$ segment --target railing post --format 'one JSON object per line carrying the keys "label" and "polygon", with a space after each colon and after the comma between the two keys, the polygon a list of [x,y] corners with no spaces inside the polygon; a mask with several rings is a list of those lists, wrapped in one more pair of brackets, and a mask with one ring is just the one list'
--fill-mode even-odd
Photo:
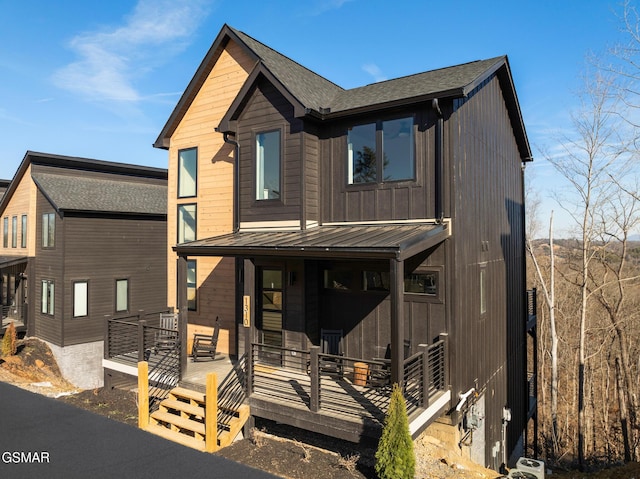
{"label": "railing post", "polygon": [[141,429],[146,429],[149,423],[149,393],[148,370],[148,364],[145,360],[138,363],[138,427]]}
{"label": "railing post", "polygon": [[144,361],[145,343],[144,339],[145,334],[146,320],[142,319],[139,319],[138,324],[138,361]]}
{"label": "railing post", "polygon": [[110,335],[110,321],[111,315],[104,315],[104,351],[103,355],[104,359],[110,359],[110,340],[111,342]]}
{"label": "railing post", "polygon": [[319,369],[319,356],[320,346],[312,346],[310,350],[310,390],[311,394],[310,401],[310,410],[317,413],[320,409],[320,392]]}
{"label": "railing post", "polygon": [[253,381],[253,374],[254,356],[255,358],[254,349],[255,346],[252,342],[247,352],[246,367],[246,393],[247,397],[251,396],[253,392],[254,388]]}
{"label": "railing post", "polygon": [[429,366],[428,352],[429,348],[427,344],[419,344],[418,349],[422,354],[422,369],[421,374],[422,396],[422,401],[420,406],[424,408],[428,407],[430,399],[429,396],[429,392],[431,384],[431,378]]}
{"label": "railing post", "polygon": [[442,352],[443,359],[442,360],[443,378],[443,382],[442,386],[444,391],[450,387],[449,378],[449,368],[448,345],[448,333],[441,333],[438,340],[443,341]]}
{"label": "railing post", "polygon": [[218,401],[217,394],[218,390],[216,373],[208,373],[206,379],[205,406],[205,452],[214,452],[218,450],[217,439],[217,429]]}

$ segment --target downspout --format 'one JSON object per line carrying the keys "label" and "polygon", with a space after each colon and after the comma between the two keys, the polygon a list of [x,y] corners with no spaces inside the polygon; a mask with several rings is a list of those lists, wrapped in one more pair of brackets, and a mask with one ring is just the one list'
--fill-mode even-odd
{"label": "downspout", "polygon": [[239,193],[240,189],[239,172],[239,167],[240,147],[238,142],[229,138],[229,134],[227,132],[223,132],[223,139],[225,143],[230,144],[234,146],[234,170],[233,174],[234,180],[233,205],[233,233],[237,233],[240,227],[239,208]]}
{"label": "downspout", "polygon": [[443,138],[444,120],[442,112],[439,106],[439,102],[437,98],[432,99],[432,107],[436,113],[437,117],[435,128],[435,217],[437,222],[442,224],[444,219],[444,187],[443,189],[444,177]]}

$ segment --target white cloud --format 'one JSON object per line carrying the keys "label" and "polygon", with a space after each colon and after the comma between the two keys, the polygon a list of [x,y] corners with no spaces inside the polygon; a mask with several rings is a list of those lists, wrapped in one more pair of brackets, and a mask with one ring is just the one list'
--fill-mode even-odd
{"label": "white cloud", "polygon": [[69,46],[77,55],[77,59],[54,73],[53,80],[56,86],[80,95],[90,100],[109,102],[137,102],[143,98],[135,85],[135,80],[151,70],[185,45],[191,35],[206,15],[207,6],[211,2],[206,0],[140,0],[131,14],[125,18],[123,25],[78,34],[70,41]]}
{"label": "white cloud", "polygon": [[372,76],[375,82],[385,81],[387,78],[382,72],[380,68],[376,64],[371,63],[361,66],[364,71]]}

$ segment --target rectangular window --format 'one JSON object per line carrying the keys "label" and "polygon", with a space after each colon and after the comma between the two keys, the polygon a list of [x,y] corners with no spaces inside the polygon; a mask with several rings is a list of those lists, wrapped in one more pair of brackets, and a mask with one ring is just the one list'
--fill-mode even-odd
{"label": "rectangular window", "polygon": [[183,243],[196,240],[196,216],[197,208],[196,204],[178,205],[178,234],[177,243]]}
{"label": "rectangular window", "polygon": [[486,268],[484,265],[480,267],[480,276],[479,280],[480,284],[479,286],[480,292],[480,314],[483,315],[487,312],[487,301],[486,278]]}
{"label": "rectangular window", "polygon": [[128,311],[129,305],[129,283],[127,279],[117,279],[116,282],[116,312],[124,312]]}
{"label": "rectangular window", "polygon": [[17,240],[18,236],[17,225],[17,216],[13,216],[12,219],[12,248],[17,248]]}
{"label": "rectangular window", "polygon": [[256,134],[256,200],[279,199],[281,187],[280,177],[281,147],[280,130]]}
{"label": "rectangular window", "polygon": [[[353,279],[354,273],[352,270],[344,269],[339,269],[335,270],[329,269],[325,269],[323,273],[323,284],[325,289],[329,289],[347,291],[353,289]],[[358,288],[357,284],[354,288]]]}
{"label": "rectangular window", "polygon": [[6,217],[3,220],[3,246],[4,248],[8,248],[9,226],[9,219],[10,218]]}
{"label": "rectangular window", "polygon": [[347,135],[347,150],[348,154],[347,165],[348,184],[375,183],[415,179],[413,117],[401,118],[354,126],[349,129]]}
{"label": "rectangular window", "polygon": [[189,311],[197,311],[197,264],[195,260],[187,260],[187,302]]}
{"label": "rectangular window", "polygon": [[48,315],[54,315],[55,311],[55,291],[54,282],[50,280],[42,280],[41,312]]}
{"label": "rectangular window", "polygon": [[363,271],[363,290],[368,291],[375,291],[390,292],[390,275],[389,271]]}
{"label": "rectangular window", "polygon": [[404,289],[405,293],[420,294],[431,296],[437,296],[438,273],[434,271],[428,272],[415,272],[405,275],[404,282]]}
{"label": "rectangular window", "polygon": [[178,198],[191,197],[195,197],[197,193],[197,148],[189,148],[191,149],[180,150],[178,153]]}
{"label": "rectangular window", "polygon": [[26,249],[27,245],[27,215],[22,215],[21,220],[21,247]]}
{"label": "rectangular window", "polygon": [[42,247],[44,248],[55,247],[55,213],[45,213],[42,217]]}
{"label": "rectangular window", "polygon": [[83,317],[88,315],[88,281],[78,281],[73,283],[73,317]]}

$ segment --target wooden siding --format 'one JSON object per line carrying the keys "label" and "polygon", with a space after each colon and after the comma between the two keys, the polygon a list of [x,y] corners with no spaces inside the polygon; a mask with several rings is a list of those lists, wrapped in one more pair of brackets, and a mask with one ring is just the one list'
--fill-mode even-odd
{"label": "wooden siding", "polygon": [[[6,207],[0,214],[0,221],[7,217],[9,221],[9,237],[8,248],[4,248],[4,243],[0,241],[0,256],[29,256],[31,257],[35,255],[36,235],[36,200],[37,189],[31,178],[31,170],[32,166],[30,165],[25,172],[10,199]],[[27,214],[27,248],[22,248],[22,225],[21,221],[24,214]],[[12,247],[12,217],[17,217],[18,232],[16,249]]]}
{"label": "wooden siding", "polygon": [[[238,137],[240,145],[240,222],[285,221],[300,221],[302,200],[302,141],[301,122],[293,118],[293,107],[273,86],[265,81],[259,81],[238,120]],[[281,167],[280,172],[281,192],[279,200],[256,200],[256,160],[255,135],[260,132],[278,129],[281,131]]]}
{"label": "wooden siding", "polygon": [[[236,96],[254,65],[254,60],[247,56],[240,46],[230,41],[221,54],[175,132],[171,138],[169,152],[167,254],[167,283],[166,288],[169,307],[177,307],[176,292],[176,256],[172,248],[177,243],[177,204],[197,203],[197,238],[205,238],[231,232],[233,220],[233,183],[234,151],[231,145],[224,143],[222,134],[214,131]],[[197,258],[198,312],[189,312],[189,322],[210,327],[218,314],[221,318],[220,352],[235,353],[235,310],[234,306],[235,286],[235,269],[227,263],[234,260],[221,260],[217,258]],[[198,148],[197,196],[193,198],[177,198],[177,159],[179,150],[194,147]]]}
{"label": "wooden siding", "polygon": [[[394,113],[390,118],[388,114],[355,120],[351,123],[341,123],[335,125],[329,138],[322,140],[324,154],[321,173],[323,189],[322,204],[322,222],[371,221],[388,221],[412,219],[433,219],[435,215],[435,179],[434,134],[435,116],[431,108]],[[411,180],[374,184],[349,185],[347,175],[347,130],[348,126],[403,116],[414,116],[415,166],[415,179]]]}
{"label": "wooden siding", "polygon": [[[129,283],[129,313],[135,314],[139,311],[158,312],[166,308],[165,272],[166,224],[164,220],[125,218],[86,217],[67,216],[61,221],[64,234],[64,251],[63,274],[56,283],[56,289],[61,289],[64,324],[62,346],[102,340],[104,336],[104,316],[115,314],[115,283],[117,279],[127,279]],[[73,282],[88,280],[88,316],[73,318]]]}
{"label": "wooden siding", "polygon": [[[513,419],[509,426],[509,447],[511,451],[524,428],[526,397],[524,370],[525,339],[524,332],[524,303],[525,293],[523,255],[524,251],[522,171],[520,158],[498,80],[494,78],[474,90],[466,101],[457,101],[445,132],[446,149],[449,153],[448,173],[452,179],[446,207],[453,220],[455,234],[449,275],[457,280],[452,286],[450,331],[455,349],[452,353],[452,376],[454,394],[474,386],[487,395],[486,423],[486,445],[499,442],[502,407],[511,407]],[[486,270],[487,312],[480,314],[480,269]],[[491,464],[490,450],[487,446],[487,464]]]}

